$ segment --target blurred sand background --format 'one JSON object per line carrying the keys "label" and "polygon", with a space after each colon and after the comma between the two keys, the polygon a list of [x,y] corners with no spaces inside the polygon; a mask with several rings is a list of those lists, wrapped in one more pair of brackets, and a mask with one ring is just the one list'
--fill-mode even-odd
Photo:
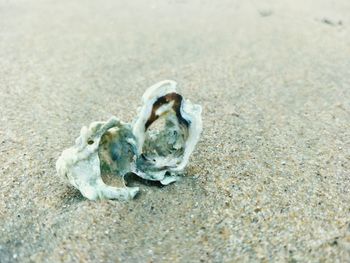
{"label": "blurred sand background", "polygon": [[[40,0],[36,1],[0,1],[0,262],[350,262],[350,2],[346,0],[231,1],[187,0],[113,1]],[[129,183],[141,187],[142,192],[135,200],[125,203],[114,201],[91,202],[83,198],[78,191],[62,183],[56,175],[55,162],[62,150],[72,145],[82,126],[96,120],[105,120],[114,114],[125,121],[131,121],[140,103],[140,97],[147,87],[164,79],[175,79],[187,98],[203,106],[204,132],[182,180],[166,187],[135,181]]]}

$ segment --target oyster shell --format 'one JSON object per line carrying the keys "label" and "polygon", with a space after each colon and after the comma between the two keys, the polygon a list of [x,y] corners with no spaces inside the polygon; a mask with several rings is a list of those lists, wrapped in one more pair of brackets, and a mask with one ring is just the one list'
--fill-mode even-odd
{"label": "oyster shell", "polygon": [[[131,172],[147,180],[159,181],[165,185],[175,181],[178,175],[185,167],[199,139],[202,128],[201,111],[201,106],[193,104],[184,98],[176,91],[176,81],[167,80],[158,83],[147,89],[142,98],[143,105],[139,111],[138,116],[132,124],[123,123],[115,117],[110,118],[107,122],[92,122],[88,128],[83,126],[74,146],[64,151],[57,161],[56,166],[58,174],[79,190],[87,198],[91,200],[104,199],[112,199],[125,200],[132,199],[139,191],[139,187],[123,187],[119,188],[106,185],[101,178],[101,170],[110,172],[120,177]],[[160,129],[153,129],[157,125],[161,124]]]}
{"label": "oyster shell", "polygon": [[[136,138],[138,154],[136,162],[136,168],[134,172],[144,179],[160,181],[163,184],[168,184],[176,180],[176,175],[184,169],[188,162],[189,158],[195,147],[199,139],[202,128],[201,111],[201,106],[193,104],[188,100],[186,100],[176,91],[176,81],[167,80],[158,83],[149,88],[142,97],[143,105],[133,126],[133,133]],[[163,118],[165,122],[163,130],[150,130],[151,125]]]}
{"label": "oyster shell", "polygon": [[[63,151],[56,163],[56,169],[58,174],[81,192],[83,196],[91,200],[104,199],[111,199],[126,200],[131,199],[138,193],[139,189],[138,187],[127,187],[119,188],[106,185],[101,178],[100,159],[98,154],[102,137],[115,128],[122,127],[123,129],[123,125],[117,118],[113,117],[106,122],[92,122],[88,128],[84,126],[81,130],[80,135],[76,140],[74,146]],[[121,160],[118,160],[117,164],[127,162],[128,156],[121,156]]]}

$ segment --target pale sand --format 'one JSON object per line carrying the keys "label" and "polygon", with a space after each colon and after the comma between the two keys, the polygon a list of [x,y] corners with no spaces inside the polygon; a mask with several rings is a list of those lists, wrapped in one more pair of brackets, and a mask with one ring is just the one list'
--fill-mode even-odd
{"label": "pale sand", "polygon": [[[90,1],[1,1],[0,11],[0,262],[216,262],[286,262],[350,261],[350,4],[349,0],[329,1],[257,1],[190,1],[184,0],[148,1]],[[91,202],[83,198],[77,190],[63,184],[56,175],[55,161],[63,149],[72,145],[82,126],[115,115],[126,121],[132,120],[140,103],[140,96],[147,87],[163,79],[177,79],[185,96],[203,107],[204,132],[182,181],[163,188],[138,182],[130,182],[143,190],[137,199],[127,203],[112,201]]]}

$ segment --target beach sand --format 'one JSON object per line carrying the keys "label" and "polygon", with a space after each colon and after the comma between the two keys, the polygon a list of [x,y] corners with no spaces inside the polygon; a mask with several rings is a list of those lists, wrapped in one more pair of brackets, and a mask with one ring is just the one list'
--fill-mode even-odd
{"label": "beach sand", "polygon": [[[277,1],[208,1],[171,0],[163,1],[67,1],[24,1],[1,1],[0,9],[0,262],[345,262],[350,260],[350,4],[348,0],[333,1],[305,1],[299,0]],[[141,96],[148,86],[165,79],[176,79],[184,96],[203,107],[203,134],[182,179],[166,187],[130,179],[128,184],[141,187],[141,193],[131,202],[105,201],[94,202],[83,198],[77,190],[63,183],[56,174],[55,163],[62,150],[72,145],[82,126],[97,120],[107,120],[112,114],[127,122],[133,119],[141,102]],[[109,178],[110,184],[119,184],[118,179]]]}

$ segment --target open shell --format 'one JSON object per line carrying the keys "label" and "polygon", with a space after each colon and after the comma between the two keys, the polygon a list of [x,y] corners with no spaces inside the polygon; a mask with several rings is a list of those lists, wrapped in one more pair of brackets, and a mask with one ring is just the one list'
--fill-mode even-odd
{"label": "open shell", "polygon": [[[91,200],[104,199],[112,199],[127,200],[133,198],[139,190],[137,187],[125,187],[119,188],[106,185],[101,178],[101,170],[106,170],[118,176],[123,176],[131,171],[144,179],[158,181],[165,185],[175,181],[178,175],[185,167],[199,139],[202,128],[201,113],[201,107],[183,98],[176,90],[176,82],[168,80],[158,83],[146,90],[142,98],[143,105],[132,125],[124,123],[113,117],[106,122],[93,122],[88,128],[83,126],[74,146],[64,151],[59,158],[56,164],[58,174],[79,190],[87,198]],[[160,130],[152,129],[152,127],[163,120],[163,125]]]}
{"label": "open shell", "polygon": [[112,199],[125,200],[132,199],[139,191],[138,187],[127,187],[119,188],[106,185],[101,178],[100,159],[98,153],[100,147],[101,137],[106,134],[108,130],[123,126],[123,125],[117,118],[113,117],[106,122],[95,122],[90,124],[89,128],[84,126],[81,130],[80,135],[76,140],[76,142],[74,146],[64,151],[56,162],[56,168],[59,175],[66,180],[81,192],[83,196],[91,200],[104,199]]}
{"label": "open shell", "polygon": [[[137,142],[138,157],[136,163],[136,169],[134,172],[145,179],[161,181],[164,185],[176,180],[175,175],[182,171],[188,163],[190,155],[193,151],[199,139],[202,130],[201,111],[201,106],[192,104],[189,100],[184,100],[182,96],[176,91],[176,81],[167,80],[156,84],[148,89],[142,97],[143,105],[133,126],[133,133],[136,138]],[[165,123],[163,130],[157,131],[150,131],[150,126],[164,117]]]}

